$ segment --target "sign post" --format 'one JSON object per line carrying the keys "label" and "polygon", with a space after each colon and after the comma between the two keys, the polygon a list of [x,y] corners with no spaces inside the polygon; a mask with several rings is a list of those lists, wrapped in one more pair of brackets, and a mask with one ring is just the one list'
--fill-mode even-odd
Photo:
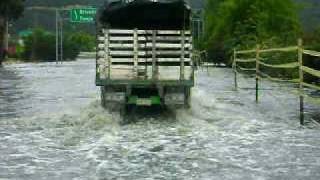
{"label": "sign post", "polygon": [[96,16],[97,10],[96,8],[73,8],[75,9],[71,9],[70,14],[71,19],[70,17],[71,22],[76,23],[90,23],[94,22]]}

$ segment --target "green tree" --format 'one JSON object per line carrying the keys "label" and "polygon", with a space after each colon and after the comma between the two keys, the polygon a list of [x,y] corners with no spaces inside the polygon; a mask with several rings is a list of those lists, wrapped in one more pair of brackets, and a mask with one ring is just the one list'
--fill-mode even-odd
{"label": "green tree", "polygon": [[212,59],[228,62],[232,48],[244,49],[253,48],[258,43],[264,46],[278,46],[296,43],[296,40],[300,32],[300,25],[297,13],[298,8],[292,0],[283,0],[279,1],[273,0],[207,0],[206,7],[205,6],[206,32],[203,47],[209,51]]}
{"label": "green tree", "polygon": [[[24,42],[25,46],[24,49],[23,58],[30,61],[55,61],[56,58],[55,35],[52,33],[39,28],[33,30],[31,35],[25,37]],[[63,41],[63,54],[64,60],[72,60],[76,59],[80,52],[81,51],[93,51],[95,46],[95,41],[94,37],[86,33],[80,32],[76,33],[65,33]]]}
{"label": "green tree", "polygon": [[54,61],[55,59],[55,37],[56,36],[51,33],[47,32],[40,28],[39,28],[32,30],[32,34],[24,38],[25,50],[24,48],[23,58],[27,60],[36,61]]}
{"label": "green tree", "polygon": [[4,52],[4,43],[5,31],[7,23],[6,22],[10,20],[14,20],[18,18],[22,14],[24,7],[24,1],[26,0],[1,0],[0,3],[0,66],[4,56],[3,54]]}
{"label": "green tree", "polygon": [[74,42],[78,46],[80,51],[93,51],[95,46],[95,37],[87,33],[83,32],[76,32],[78,33],[73,33],[69,35],[70,41]]}

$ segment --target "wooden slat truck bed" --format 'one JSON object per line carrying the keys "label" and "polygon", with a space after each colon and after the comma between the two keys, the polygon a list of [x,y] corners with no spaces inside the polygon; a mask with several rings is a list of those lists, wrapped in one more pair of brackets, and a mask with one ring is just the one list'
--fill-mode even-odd
{"label": "wooden slat truck bed", "polygon": [[[178,30],[144,30],[102,29],[97,38],[97,71],[96,84],[102,87],[103,103],[117,100],[124,101],[126,105],[132,101],[132,96],[137,100],[135,104],[137,105],[141,94],[151,94],[149,98],[157,96],[159,100],[159,104],[175,104],[171,97],[176,98],[176,104],[184,104],[188,101],[184,97],[189,96],[190,89],[193,85],[194,79],[194,74],[192,58],[192,39],[190,31]],[[114,98],[116,93],[119,98]],[[149,97],[143,97],[144,99]]]}

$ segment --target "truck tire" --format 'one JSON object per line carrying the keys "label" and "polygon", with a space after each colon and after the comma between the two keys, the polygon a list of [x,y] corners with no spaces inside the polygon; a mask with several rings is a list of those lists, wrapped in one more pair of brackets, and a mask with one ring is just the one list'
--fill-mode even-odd
{"label": "truck tire", "polygon": [[120,112],[120,111],[122,107],[123,105],[124,107],[124,103],[114,102],[108,101],[106,97],[106,93],[108,93],[105,87],[101,87],[101,103],[102,107],[103,107],[111,112]]}
{"label": "truck tire", "polygon": [[187,109],[191,108],[191,88],[189,87],[185,87],[184,92],[185,99],[184,97],[185,101],[184,104],[184,108]]}
{"label": "truck tire", "polygon": [[101,96],[100,94],[101,98],[101,106],[104,108],[106,108],[106,104],[105,93],[105,88],[104,87],[100,87]]}

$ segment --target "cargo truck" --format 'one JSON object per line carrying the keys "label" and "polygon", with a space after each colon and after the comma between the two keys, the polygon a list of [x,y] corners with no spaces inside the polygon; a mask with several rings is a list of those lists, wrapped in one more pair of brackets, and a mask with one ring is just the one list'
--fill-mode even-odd
{"label": "cargo truck", "polygon": [[151,106],[155,105],[187,108],[190,107],[191,93],[191,89],[194,85],[194,70],[192,56],[192,37],[190,27],[190,8],[184,1],[178,0],[169,1],[133,0],[129,1],[115,1],[107,3],[100,12],[99,19],[97,26],[97,47],[96,70],[96,85],[101,87],[101,105],[112,110],[123,110],[124,113],[128,106]]}

